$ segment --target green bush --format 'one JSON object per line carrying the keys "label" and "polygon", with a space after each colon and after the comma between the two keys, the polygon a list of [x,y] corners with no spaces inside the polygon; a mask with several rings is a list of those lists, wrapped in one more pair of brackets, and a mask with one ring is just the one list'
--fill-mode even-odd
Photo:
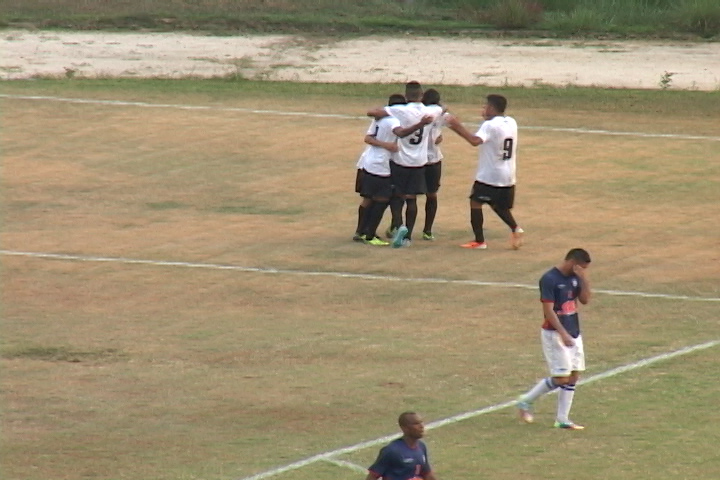
{"label": "green bush", "polygon": [[542,20],[542,6],[537,2],[525,0],[498,0],[491,8],[489,12],[490,23],[498,28],[507,29],[524,29],[534,26]]}
{"label": "green bush", "polygon": [[687,31],[699,34],[706,37],[710,37],[720,33],[720,2],[717,0],[684,0],[678,6],[676,11],[677,21],[680,27]]}
{"label": "green bush", "polygon": [[583,6],[579,6],[569,13],[555,13],[551,15],[546,15],[545,26],[550,29],[568,33],[579,33],[598,32],[612,30],[613,24],[613,20],[598,10],[591,9]]}

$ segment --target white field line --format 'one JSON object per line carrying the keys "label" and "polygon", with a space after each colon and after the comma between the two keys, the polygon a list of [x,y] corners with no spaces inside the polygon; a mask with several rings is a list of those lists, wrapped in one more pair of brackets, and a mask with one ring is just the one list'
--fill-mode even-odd
{"label": "white field line", "polygon": [[[138,259],[119,257],[108,257],[4,250],[0,250],[0,255],[25,257],[64,261],[99,262],[167,267],[171,267],[234,271],[250,273],[326,277],[395,282],[405,282],[427,284],[442,284],[480,286],[537,290],[537,286],[510,282],[503,282],[422,277],[418,278],[386,275],[345,272],[298,270],[258,267],[251,267],[236,265]],[[592,292],[616,296],[623,296],[707,302],[720,302],[720,297],[706,297],[670,294],[597,289]]]}
{"label": "white field line", "polygon": [[[31,95],[0,94],[0,98],[20,100],[50,101],[80,104],[150,108],[162,108],[171,109],[216,111],[272,115],[287,116],[297,116],[321,118],[333,118],[359,120],[367,120],[367,116],[358,116],[313,112],[301,112],[255,109],[236,107],[211,106],[178,104],[159,104],[146,102],[96,99],[89,99]],[[590,134],[655,138],[670,138],[690,140],[720,141],[720,136],[711,136],[630,132],[626,132],[595,129],[571,128],[540,126],[525,126],[521,128],[545,131]]]}
{"label": "white field line", "polygon": [[[260,480],[304,467],[319,461],[329,461],[339,455],[356,452],[366,448],[386,443],[398,437],[397,433],[354,445],[315,455],[299,461],[254,475],[239,480]],[[720,344],[720,340],[711,341],[662,354],[625,365],[591,376],[579,382],[579,384],[587,384],[655,363],[697,351],[711,348]],[[464,420],[510,407],[516,404],[514,400],[464,413],[429,423],[425,425],[426,430],[438,428],[457,423]],[[356,471],[357,464],[346,465],[347,462],[330,462],[339,466],[351,468]]]}
{"label": "white field line", "polygon": [[360,473],[367,474],[367,468],[361,466],[351,462],[346,461],[333,458],[323,458],[322,460],[328,463],[341,467],[350,469]]}

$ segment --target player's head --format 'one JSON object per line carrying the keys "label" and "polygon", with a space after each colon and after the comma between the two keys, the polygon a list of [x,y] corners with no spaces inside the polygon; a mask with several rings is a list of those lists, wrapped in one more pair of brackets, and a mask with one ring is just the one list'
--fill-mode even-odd
{"label": "player's head", "polygon": [[440,93],[435,89],[431,88],[423,92],[422,103],[426,105],[440,105]]}
{"label": "player's head", "polygon": [[416,439],[422,438],[424,434],[424,425],[421,416],[414,412],[410,411],[401,413],[398,419],[398,423],[405,437]]}
{"label": "player's head", "polygon": [[408,102],[420,102],[422,99],[423,89],[420,83],[416,81],[411,81],[406,84],[405,89],[405,96]]}
{"label": "player's head", "polygon": [[403,105],[407,103],[405,96],[404,95],[395,93],[397,94],[394,94],[390,95],[388,102],[388,106],[399,105]]}
{"label": "player's head", "polygon": [[584,268],[588,266],[592,262],[589,253],[585,250],[581,248],[573,248],[566,254],[565,259],[566,262],[570,262],[575,265],[578,265]]}
{"label": "player's head", "polygon": [[494,117],[498,115],[504,115],[507,105],[507,100],[504,96],[496,94],[489,94],[486,98],[486,102],[485,106],[483,110],[483,116],[486,120]]}

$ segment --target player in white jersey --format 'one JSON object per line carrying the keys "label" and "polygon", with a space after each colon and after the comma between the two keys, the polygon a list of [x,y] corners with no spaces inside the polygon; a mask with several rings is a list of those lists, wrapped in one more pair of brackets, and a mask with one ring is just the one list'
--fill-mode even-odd
{"label": "player in white jersey", "polygon": [[[438,198],[437,194],[439,189],[442,170],[442,161],[444,157],[440,148],[440,144],[443,140],[442,129],[445,125],[445,114],[436,118],[428,127],[430,128],[428,148],[428,160],[424,170],[426,185],[425,220],[422,239],[430,241],[435,239],[432,231],[438,206]],[[422,102],[426,105],[440,105],[440,93],[435,89],[431,88],[424,92]]]}
{"label": "player in white jersey", "polygon": [[[412,232],[417,218],[417,194],[426,194],[426,188],[423,168],[427,163],[427,156],[429,140],[429,133],[426,126],[442,114],[442,106],[426,106],[421,102],[423,93],[421,85],[417,82],[409,82],[406,86],[405,96],[408,101],[407,105],[399,105],[370,110],[367,115],[379,118],[389,115],[398,118],[403,128],[409,128],[413,125],[420,125],[409,135],[399,140],[397,154],[393,156],[391,163],[392,180],[394,189],[394,193],[391,202],[392,223],[391,228],[394,232],[392,243],[393,247],[406,246],[410,245]],[[406,204],[405,217],[405,222],[402,221],[402,206]]]}
{"label": "player in white jersey", "polygon": [[[398,151],[397,140],[407,136],[425,125],[426,120],[422,120],[407,127],[401,127],[399,120],[391,115],[373,120],[365,137],[365,142],[369,145],[362,155],[358,165],[364,172],[360,183],[359,192],[363,199],[365,207],[358,231],[361,240],[371,245],[384,245],[388,244],[377,237],[376,230],[389,203],[392,191],[390,160],[394,152]],[[404,104],[405,99],[402,95],[396,94],[391,96],[388,103],[389,107]],[[366,203],[369,198],[371,203]]]}
{"label": "player in white jersey", "polygon": [[470,197],[471,217],[471,224],[475,237],[474,241],[463,244],[463,248],[480,249],[488,248],[484,238],[482,205],[489,204],[493,210],[511,229],[510,243],[513,250],[521,247],[523,230],[518,226],[511,212],[514,202],[516,175],[516,161],[518,141],[517,123],[512,117],[505,115],[507,100],[502,95],[490,94],[487,98],[482,114],[485,120],[474,135],[469,132],[456,117],[448,117],[447,122],[449,127],[473,146],[482,146],[479,151],[478,165],[475,180]]}

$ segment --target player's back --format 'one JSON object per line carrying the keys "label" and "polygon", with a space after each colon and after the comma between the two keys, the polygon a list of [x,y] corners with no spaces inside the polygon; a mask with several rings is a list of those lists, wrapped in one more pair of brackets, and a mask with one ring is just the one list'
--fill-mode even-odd
{"label": "player's back", "polygon": [[483,140],[483,145],[479,152],[479,161],[476,179],[481,182],[499,186],[510,186],[516,183],[516,165],[518,130],[516,121],[510,116],[497,116],[482,123],[477,133]]}
{"label": "player's back", "polygon": [[[399,150],[393,159],[394,162],[405,167],[422,167],[427,163],[428,147],[430,139],[429,130],[428,126],[423,126],[413,132],[404,138],[400,138],[398,144]],[[427,106],[419,102],[412,102],[405,105],[397,105],[386,107],[387,112],[399,120],[402,127],[407,127],[416,124],[421,121],[424,116],[428,116],[436,117],[442,114],[442,108],[438,106]]]}
{"label": "player's back", "polygon": [[[389,150],[379,146],[369,145],[363,155],[363,168],[370,173],[377,175],[386,176],[390,176],[390,160],[393,154]],[[401,124],[394,116],[385,117],[373,122],[368,130],[367,134],[382,142],[392,143],[396,141],[397,137],[393,130]]]}

